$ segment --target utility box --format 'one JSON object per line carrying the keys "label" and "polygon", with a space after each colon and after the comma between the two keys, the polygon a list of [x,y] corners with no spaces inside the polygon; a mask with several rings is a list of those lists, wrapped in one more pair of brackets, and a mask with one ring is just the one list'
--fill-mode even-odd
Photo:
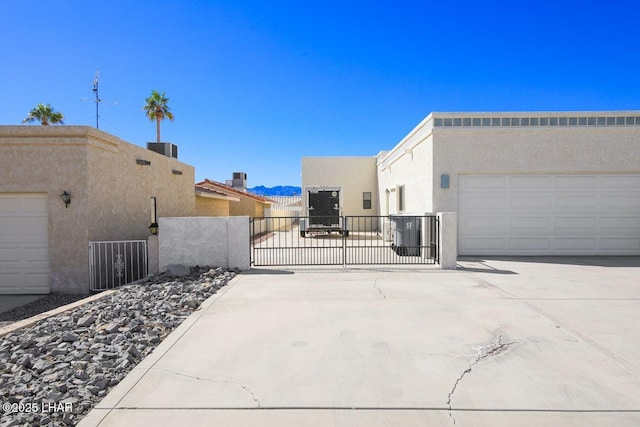
{"label": "utility box", "polygon": [[171,143],[157,143],[147,142],[147,149],[166,156],[178,159],[178,147]]}
{"label": "utility box", "polygon": [[343,223],[342,211],[343,201],[343,196],[342,187],[326,187],[305,187],[303,191],[304,200],[306,211],[306,218],[301,219],[300,228],[300,235],[304,237],[309,234],[313,234],[338,232],[340,234],[348,235],[348,231]]}
{"label": "utility box", "polygon": [[396,253],[401,256],[421,256],[421,217],[415,216],[390,216],[393,233],[393,242],[391,246]]}

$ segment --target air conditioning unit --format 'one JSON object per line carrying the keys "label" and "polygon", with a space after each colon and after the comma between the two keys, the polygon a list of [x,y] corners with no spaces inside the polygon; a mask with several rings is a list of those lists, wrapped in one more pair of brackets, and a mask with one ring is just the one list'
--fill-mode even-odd
{"label": "air conditioning unit", "polygon": [[231,185],[232,188],[244,191],[246,191],[247,187],[247,174],[243,172],[233,172],[233,179],[231,180],[227,180],[227,185]]}
{"label": "air conditioning unit", "polygon": [[166,156],[178,159],[178,147],[171,143],[155,143],[147,142],[147,149]]}

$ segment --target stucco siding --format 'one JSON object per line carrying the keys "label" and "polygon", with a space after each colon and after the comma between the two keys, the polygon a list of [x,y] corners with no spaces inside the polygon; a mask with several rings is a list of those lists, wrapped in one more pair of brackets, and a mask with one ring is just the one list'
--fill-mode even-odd
{"label": "stucco siding", "polygon": [[240,201],[238,202],[231,202],[229,206],[229,216],[239,216],[260,217],[264,217],[264,205],[256,200],[246,197],[239,195]]}
{"label": "stucco siding", "polygon": [[[432,201],[433,177],[433,139],[430,133],[429,123],[423,123],[428,129],[420,129],[413,132],[398,145],[393,151],[379,155],[377,167],[378,171],[380,205],[381,214],[408,214],[421,215],[434,212]],[[404,211],[399,210],[399,186],[404,186]]]}
{"label": "stucco siding", "polygon": [[[87,244],[87,229],[89,207],[87,181],[87,146],[82,135],[71,131],[60,133],[55,137],[43,139],[46,129],[35,128],[23,126],[2,126],[0,133],[0,193],[47,193],[49,248],[49,255],[51,275],[50,286],[52,291],[61,291],[73,293],[87,290],[88,275],[87,266],[88,253]],[[64,191],[68,191],[72,197],[70,206],[66,208],[59,195]]]}
{"label": "stucco siding", "polygon": [[[525,129],[520,128],[502,129],[454,129],[438,128],[434,131],[433,142],[433,207],[435,211],[458,211],[458,176],[465,174],[587,174],[636,173],[640,172],[640,132],[638,127],[604,127],[602,128],[547,128]],[[450,189],[441,189],[439,183],[441,174],[450,174]]]}
{"label": "stucco siding", "polygon": [[[194,168],[176,160],[137,146],[116,139],[116,150],[111,150],[96,144],[89,146],[88,159],[88,176],[90,195],[89,240],[119,240],[146,239],[149,234],[148,227],[152,221],[152,206],[151,197],[156,197],[157,217],[182,216],[195,216]],[[136,163],[137,159],[150,161],[151,165],[140,165]],[[173,170],[183,172],[174,175]]]}
{"label": "stucco siding", "polygon": [[238,203],[236,202],[232,202],[228,200],[214,199],[213,198],[201,197],[196,196],[195,200],[196,212],[196,216],[230,216],[230,203]]}
{"label": "stucco siding", "polygon": [[[304,188],[311,186],[341,186],[343,190],[343,215],[379,215],[378,183],[376,169],[376,159],[373,155],[368,157],[302,157],[302,174],[303,202],[305,199]],[[363,192],[371,192],[371,209],[363,209]],[[303,208],[303,216],[306,214]]]}

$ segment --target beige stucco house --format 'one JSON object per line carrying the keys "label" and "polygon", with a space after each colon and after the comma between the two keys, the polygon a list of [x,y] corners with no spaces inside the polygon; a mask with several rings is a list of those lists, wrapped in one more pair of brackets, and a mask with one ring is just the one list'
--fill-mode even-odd
{"label": "beige stucco house", "polygon": [[[640,111],[614,111],[607,112],[436,113],[430,114],[393,148],[374,157],[354,158],[302,158],[303,185],[343,185],[345,194],[344,215],[360,214],[361,193],[367,188],[376,188],[379,215],[420,215],[437,212],[457,212],[457,250],[459,255],[640,255]],[[342,165],[325,173],[330,165]]]}
{"label": "beige stucco house", "polygon": [[[59,292],[80,293],[88,291],[88,245],[89,241],[147,239],[150,233],[148,228],[153,219],[152,197],[156,198],[157,216],[195,216],[194,168],[177,160],[129,143],[107,133],[85,126],[0,126],[0,293],[38,293]],[[59,195],[65,192],[70,195],[70,202],[67,206]]]}
{"label": "beige stucco house", "polygon": [[246,191],[246,189],[237,188],[212,180],[206,179],[196,184],[196,214],[199,216],[247,216],[251,218],[264,217],[267,209],[274,203],[265,198]]}

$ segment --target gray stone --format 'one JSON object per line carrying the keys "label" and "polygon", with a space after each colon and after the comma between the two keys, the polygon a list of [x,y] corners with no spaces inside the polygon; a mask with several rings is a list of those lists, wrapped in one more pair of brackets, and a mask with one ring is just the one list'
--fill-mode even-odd
{"label": "gray stone", "polygon": [[10,420],[18,425],[39,425],[43,419],[50,425],[74,424],[142,359],[153,351],[157,344],[206,299],[227,283],[234,274],[207,267],[188,269],[184,267],[172,281],[167,279],[168,275],[151,278],[144,284],[129,285],[104,298],[84,304],[62,315],[42,320],[36,324],[0,338],[0,400],[13,403],[44,402],[58,403],[71,402],[74,406],[74,413],[24,414]]}
{"label": "gray stone", "polygon": [[33,364],[32,369],[38,373],[41,373],[48,369],[52,366],[51,363],[48,362],[42,359],[39,359]]}
{"label": "gray stone", "polygon": [[174,278],[188,276],[191,272],[189,267],[179,264],[171,264],[167,266],[167,269],[166,274],[170,277]]}
{"label": "gray stone", "polygon": [[120,324],[119,322],[111,322],[104,327],[104,331],[109,334],[112,334],[118,331]]}
{"label": "gray stone", "polygon": [[86,327],[94,324],[97,319],[97,317],[92,314],[89,314],[82,317],[77,321],[76,326],[79,327]]}
{"label": "gray stone", "polygon": [[63,342],[74,342],[78,340],[79,338],[77,335],[72,332],[68,331],[67,331],[63,333],[61,338]]}

